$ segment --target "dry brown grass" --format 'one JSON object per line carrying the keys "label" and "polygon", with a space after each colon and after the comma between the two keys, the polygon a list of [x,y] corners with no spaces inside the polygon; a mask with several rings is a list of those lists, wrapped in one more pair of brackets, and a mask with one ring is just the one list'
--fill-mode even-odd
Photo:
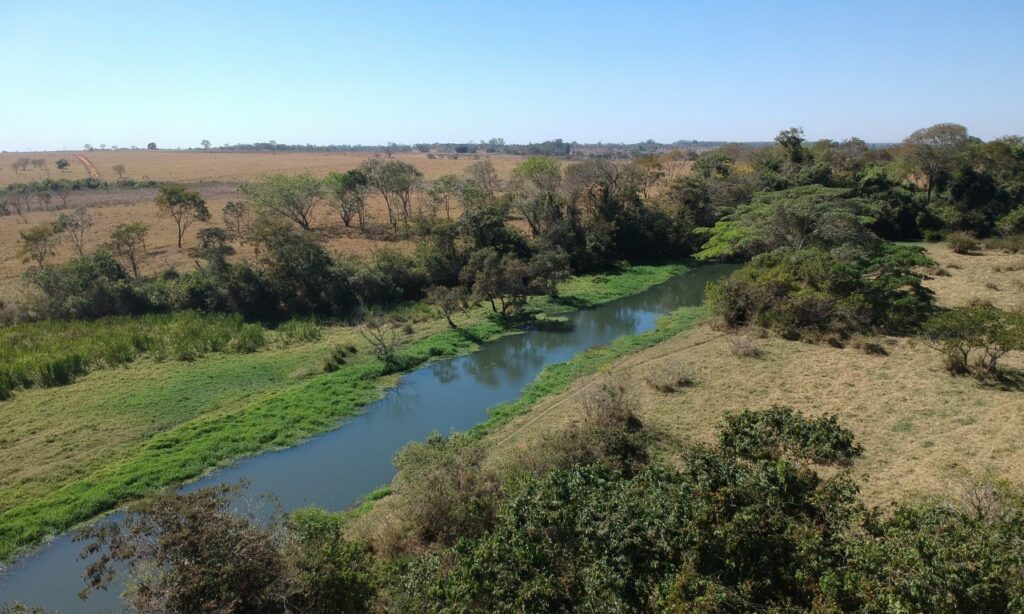
{"label": "dry brown grass", "polygon": [[[271,173],[299,174],[307,172],[317,176],[323,176],[330,172],[351,170],[373,155],[364,153],[246,152],[233,153],[193,151],[167,151],[96,150],[85,152],[0,153],[0,186],[15,182],[35,181],[49,177],[74,179],[87,177],[84,167],[74,158],[74,153],[80,153],[93,162],[103,179],[110,181],[118,178],[113,166],[122,164],[125,168],[125,177],[138,180],[177,181],[190,183],[203,181],[236,183]],[[394,158],[413,163],[429,180],[448,173],[461,173],[466,167],[486,157],[493,162],[500,175],[507,177],[521,157],[509,155],[460,155],[456,158],[429,159],[426,154],[396,154]],[[15,173],[9,165],[22,156],[47,160],[45,169],[36,170],[30,166],[27,171]],[[53,164],[62,157],[72,163],[67,172],[59,172]]]}
{"label": "dry brown grass", "polygon": [[926,244],[927,253],[950,275],[934,275],[924,284],[935,292],[938,304],[945,307],[962,306],[976,300],[991,302],[995,306],[1003,310],[1024,309],[1024,253],[1011,254],[996,250],[983,250],[971,255],[956,254],[944,243]]}
{"label": "dry brown grass", "polygon": [[[136,179],[172,180],[194,183],[207,201],[212,215],[211,224],[222,224],[222,211],[227,202],[237,198],[237,183],[271,173],[311,173],[320,177],[334,170],[344,171],[354,168],[368,158],[369,154],[335,153],[234,153],[107,150],[85,153],[105,179],[115,179],[114,164],[124,164],[127,176]],[[194,225],[186,235],[183,250],[176,247],[176,229],[171,219],[160,217],[154,204],[155,189],[82,191],[73,193],[69,206],[87,206],[95,217],[95,225],[87,234],[87,245],[95,246],[105,241],[114,227],[122,223],[140,221],[151,225],[147,243],[149,254],[142,267],[143,273],[151,273],[172,267],[183,271],[194,265],[187,251],[201,225]],[[30,226],[54,221],[59,213],[34,211],[23,215],[0,218],[0,301],[16,302],[25,290],[21,275],[29,265],[17,257],[19,233]],[[47,178],[85,178],[84,168],[69,151],[42,154],[0,154],[0,186],[15,181],[29,181]],[[318,231],[327,238],[327,247],[340,253],[364,255],[386,246],[411,251],[413,243],[380,240],[343,228],[337,215],[322,206],[315,222]],[[394,157],[415,164],[428,180],[447,173],[461,173],[470,165],[486,158],[462,155],[457,159],[428,159],[425,154],[399,154]],[[15,175],[9,165],[19,157],[47,159],[49,171],[30,169]],[[371,225],[383,225],[387,219],[383,201],[371,196],[368,205],[368,220]],[[497,155],[489,157],[502,178],[509,178],[512,168],[521,158],[517,156]],[[61,245],[50,262],[62,262],[73,256],[70,246]],[[58,172],[53,163],[62,156],[73,163],[67,173]],[[237,246],[239,259],[251,259],[254,255],[251,248]]]}
{"label": "dry brown grass", "polygon": [[[658,447],[667,459],[678,462],[680,450],[692,443],[712,443],[725,413],[785,404],[810,415],[833,414],[854,431],[866,454],[853,466],[868,501],[880,504],[916,495],[945,495],[967,480],[984,476],[1001,477],[1024,485],[1024,391],[987,386],[971,378],[949,376],[938,353],[911,339],[883,338],[869,341],[884,348],[887,355],[864,351],[860,342],[843,349],[770,338],[756,340],[765,353],[759,361],[735,355],[733,348],[735,336],[703,325],[663,343],[618,362],[603,374],[579,381],[568,392],[542,401],[528,413],[492,435],[494,462],[506,462],[527,452],[539,439],[580,416],[585,392],[611,377],[638,401],[638,415],[658,437]],[[984,284],[994,278],[993,268],[1007,261],[1006,255],[988,251],[979,256],[958,256],[939,245],[928,247],[935,259],[960,265],[947,276],[930,282],[941,305],[954,305],[983,297],[1008,308],[1020,293],[994,297]],[[645,375],[655,370],[690,373],[696,385],[668,394],[648,385]],[[1024,353],[1007,355],[1004,367],[1024,370]]]}

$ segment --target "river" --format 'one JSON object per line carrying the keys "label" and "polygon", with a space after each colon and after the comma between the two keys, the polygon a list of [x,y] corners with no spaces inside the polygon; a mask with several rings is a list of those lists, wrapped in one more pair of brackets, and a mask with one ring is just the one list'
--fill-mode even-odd
{"label": "river", "polygon": [[[185,486],[185,491],[244,479],[249,482],[247,497],[271,495],[284,512],[312,504],[334,510],[345,509],[376,488],[389,483],[395,472],[391,461],[398,450],[411,441],[422,440],[435,431],[466,430],[486,419],[488,407],[516,399],[547,365],[566,361],[583,350],[608,343],[619,337],[653,330],[657,318],[675,309],[701,304],[706,283],[720,278],[735,267],[728,265],[704,265],[636,295],[568,314],[568,325],[554,330],[532,329],[489,342],[471,354],[430,364],[406,374],[381,399],[368,405],[363,413],[342,423],[339,427],[291,448],[250,457]],[[76,596],[83,585],[81,574],[86,563],[77,556],[83,545],[63,534],[13,565],[0,578],[0,604],[14,601],[61,612],[121,612],[120,588],[93,593],[86,602]]]}

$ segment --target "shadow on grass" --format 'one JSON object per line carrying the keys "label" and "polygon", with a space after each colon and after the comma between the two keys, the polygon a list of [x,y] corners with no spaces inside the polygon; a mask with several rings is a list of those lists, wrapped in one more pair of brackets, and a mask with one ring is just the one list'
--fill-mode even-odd
{"label": "shadow on grass", "polygon": [[999,373],[997,377],[977,378],[980,384],[984,387],[997,390],[1011,392],[1024,390],[1024,371],[1013,369],[1004,369]]}
{"label": "shadow on grass", "polygon": [[567,307],[574,309],[583,309],[590,308],[595,306],[593,302],[578,297],[568,296],[561,296],[557,297],[551,298],[551,302],[554,304]]}

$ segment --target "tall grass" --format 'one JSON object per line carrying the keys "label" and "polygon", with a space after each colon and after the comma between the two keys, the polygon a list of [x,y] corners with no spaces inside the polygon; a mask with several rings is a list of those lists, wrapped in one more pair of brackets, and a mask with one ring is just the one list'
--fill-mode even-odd
{"label": "tall grass", "polygon": [[90,321],[49,321],[25,324],[0,329],[0,399],[8,398],[14,390],[21,388],[62,386],[95,368],[126,365],[146,353],[159,360],[193,360],[211,352],[229,352],[248,353],[262,348],[266,342],[264,331],[259,325],[246,323],[238,315],[202,314],[194,312],[180,312],[172,314],[148,315],[139,317],[119,316]]}

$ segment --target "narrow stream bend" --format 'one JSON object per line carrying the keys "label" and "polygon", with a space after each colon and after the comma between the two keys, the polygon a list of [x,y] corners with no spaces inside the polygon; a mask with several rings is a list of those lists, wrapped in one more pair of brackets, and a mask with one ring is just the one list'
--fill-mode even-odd
{"label": "narrow stream bend", "polygon": [[[565,361],[589,348],[608,343],[621,336],[638,334],[654,329],[657,318],[677,308],[701,304],[706,283],[718,279],[735,268],[729,265],[706,265],[676,277],[643,293],[570,314],[564,330],[532,330],[491,341],[472,354],[430,364],[407,374],[383,398],[367,406],[365,412],[344,422],[340,427],[286,450],[261,454],[214,473],[186,486],[185,491],[244,479],[250,482],[248,495],[271,494],[285,511],[313,504],[336,511],[354,505],[360,497],[393,479],[392,458],[407,442],[424,439],[433,431],[465,430],[486,419],[489,407],[516,399],[546,365]],[[94,594],[84,603],[76,596],[83,585],[81,575],[86,562],[77,559],[81,546],[64,534],[13,566],[0,579],[0,603],[15,601],[61,612],[121,612],[120,587]]]}

